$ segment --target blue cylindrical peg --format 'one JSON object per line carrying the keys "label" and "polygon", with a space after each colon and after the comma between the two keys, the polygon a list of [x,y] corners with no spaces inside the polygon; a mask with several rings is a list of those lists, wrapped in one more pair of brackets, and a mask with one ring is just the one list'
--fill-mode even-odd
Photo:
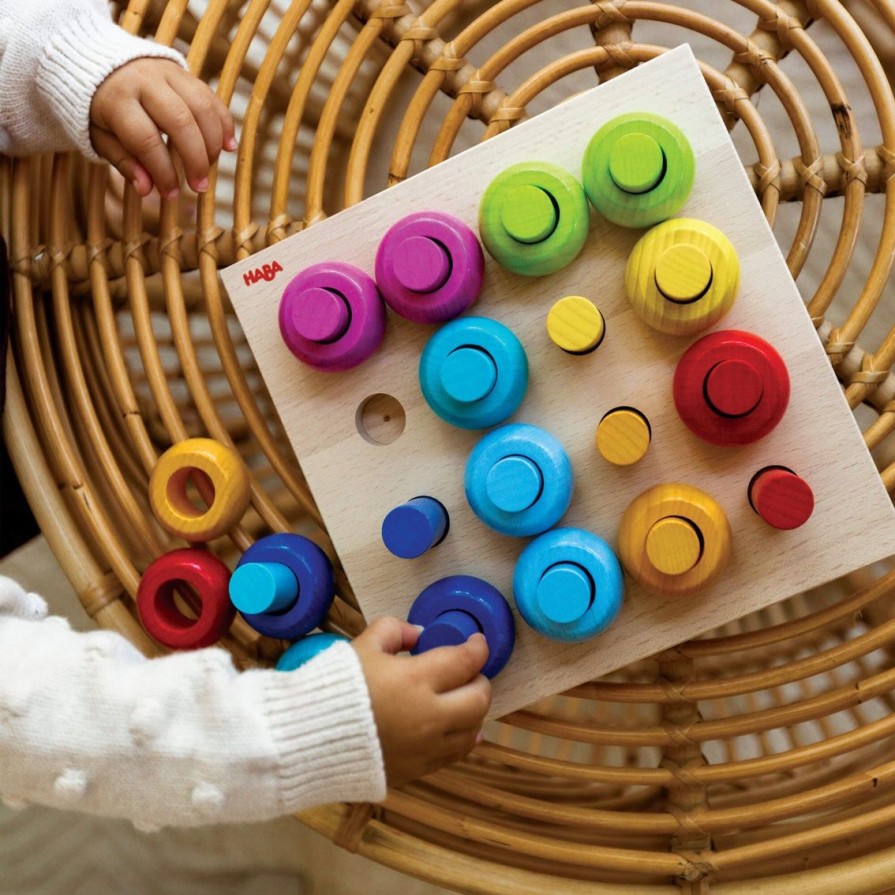
{"label": "blue cylindrical peg", "polygon": [[449,525],[449,518],[445,507],[436,499],[420,495],[392,509],[386,516],[382,524],[381,534],[384,545],[395,556],[406,559],[419,557],[441,542],[446,535]]}

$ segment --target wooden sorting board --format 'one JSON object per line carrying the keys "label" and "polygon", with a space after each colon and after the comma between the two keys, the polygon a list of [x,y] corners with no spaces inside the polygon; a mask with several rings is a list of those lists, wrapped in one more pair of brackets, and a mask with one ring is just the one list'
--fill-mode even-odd
{"label": "wooden sorting board", "polygon": [[[420,352],[435,328],[409,322],[389,312],[385,341],[376,356],[346,373],[316,373],[291,355],[278,335],[277,310],[284,286],[304,267],[325,259],[352,263],[372,275],[377,244],[390,225],[415,210],[448,211],[476,229],[479,199],[488,183],[510,164],[535,160],[553,162],[580,177],[584,147],[601,124],[624,112],[651,111],[673,120],[689,138],[696,156],[696,184],[681,214],[717,225],[731,240],[741,260],[742,284],[733,310],[715,327],[752,330],[775,345],[788,366],[794,390],[782,423],[767,438],[746,447],[718,448],[699,441],[680,421],[672,403],[672,377],[678,358],[698,337],[667,337],[648,328],[629,306],[622,283],[626,260],[641,232],[611,225],[592,211],[590,237],[580,256],[560,272],[539,279],[510,274],[486,256],[484,292],[469,313],[496,318],[517,333],[529,355],[530,381],[527,397],[511,421],[535,423],[556,435],[569,452],[575,476],[574,499],[561,524],[589,529],[614,545],[620,516],[635,495],[660,482],[684,481],[711,493],[726,511],[733,531],[733,558],[719,582],[696,597],[674,600],[648,595],[627,578],[624,607],[614,626],[596,639],[580,644],[554,643],[529,628],[517,614],[517,646],[509,665],[495,680],[491,716],[498,716],[630,663],[895,552],[895,513],[689,47],[680,47],[224,270],[224,282],[359,602],[369,620],[386,613],[404,617],[415,596],[432,581],[449,574],[472,574],[489,580],[512,602],[512,569],[527,540],[494,534],[472,514],[463,492],[464,467],[470,451],[484,433],[455,429],[433,414],[421,396],[417,372]],[[805,526],[788,532],[771,529],[750,509],[745,492],[754,472],[773,463],[791,467],[810,483],[817,499],[814,514]],[[383,546],[379,527],[390,508],[423,493],[438,498],[450,512],[451,530],[443,544],[416,560],[395,559]],[[544,319],[553,302],[569,293],[590,296],[604,313],[608,332],[600,349],[587,356],[567,355],[548,340]],[[630,468],[612,467],[594,449],[595,426],[606,411],[621,404],[636,407],[648,416],[654,438],[645,459]],[[403,434],[387,446],[375,444],[358,433],[359,407],[377,393],[398,400],[407,419]],[[247,287],[243,274],[276,261],[283,271]]]}

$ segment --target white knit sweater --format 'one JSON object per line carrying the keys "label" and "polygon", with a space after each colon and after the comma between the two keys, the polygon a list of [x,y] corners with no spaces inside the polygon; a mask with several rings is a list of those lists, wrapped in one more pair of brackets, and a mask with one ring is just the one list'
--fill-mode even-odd
{"label": "white knit sweater", "polygon": [[77,633],[60,617],[46,617],[46,602],[0,576],[0,794],[9,805],[36,803],[131,819],[139,828],[262,820],[332,801],[380,801],[386,792],[382,758],[365,680],[356,653],[349,644],[337,643],[294,672],[255,670],[237,673],[227,652],[213,648],[148,660],[120,635],[105,631]]}
{"label": "white knit sweater", "polygon": [[96,159],[89,137],[89,108],[96,89],[111,72],[127,62],[140,57],[166,58],[184,64],[183,57],[174,50],[128,34],[113,23],[105,0],[0,0],[0,153],[21,155],[48,150],[77,149],[92,159]]}
{"label": "white knit sweater", "polygon": [[[125,638],[110,632],[74,633],[63,618],[48,617],[45,601],[0,577],[0,794],[8,804],[38,803],[131,819],[141,828],[261,820],[332,801],[379,801],[386,794],[383,761],[366,683],[355,651],[338,643],[296,672],[252,671],[237,674],[227,653],[215,648],[147,661]],[[177,52],[128,35],[112,24],[104,0],[0,0],[0,152],[10,154],[74,148],[95,159],[89,139],[89,106],[95,90],[113,70],[131,59],[152,55],[184,62]]]}

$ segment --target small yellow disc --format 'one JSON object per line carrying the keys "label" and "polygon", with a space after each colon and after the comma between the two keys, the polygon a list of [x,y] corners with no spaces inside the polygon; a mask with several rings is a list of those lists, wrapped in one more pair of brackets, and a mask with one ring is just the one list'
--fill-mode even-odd
{"label": "small yellow disc", "polygon": [[648,560],[655,569],[667,575],[680,575],[691,570],[699,561],[702,551],[702,543],[697,529],[690,521],[681,517],[670,516],[661,519],[652,526],[646,536],[645,549]]}
{"label": "small yellow disc", "polygon": [[649,446],[651,437],[650,427],[646,418],[636,410],[628,408],[616,408],[605,415],[597,427],[596,438],[597,447],[603,458],[614,465],[623,466],[634,464],[644,456]]}
{"label": "small yellow disc", "polygon": [[664,251],[657,260],[655,271],[656,284],[661,293],[670,300],[683,303],[693,301],[703,295],[711,284],[713,271],[710,259],[702,249],[692,244],[680,243],[671,246]]}
{"label": "small yellow disc", "polygon": [[551,340],[564,351],[576,354],[586,353],[598,347],[605,334],[604,320],[599,310],[589,299],[579,296],[567,296],[556,302],[549,311],[546,321],[547,332]]}

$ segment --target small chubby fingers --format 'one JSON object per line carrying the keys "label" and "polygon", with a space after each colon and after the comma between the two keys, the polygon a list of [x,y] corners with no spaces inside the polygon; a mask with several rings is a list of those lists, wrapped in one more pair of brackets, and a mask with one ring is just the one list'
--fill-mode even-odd
{"label": "small chubby fingers", "polygon": [[168,76],[170,85],[182,98],[193,114],[203,138],[209,163],[213,165],[223,149],[231,150],[235,148],[235,130],[233,120],[226,106],[208,85],[183,70],[173,70]]}
{"label": "small chubby fingers", "polygon": [[363,639],[363,643],[369,642],[379,651],[393,655],[406,650],[412,649],[419,637],[419,629],[405,621],[390,616],[386,616],[377,619],[368,626],[358,640]]}
{"label": "small chubby fingers", "polygon": [[165,88],[145,92],[142,98],[142,107],[158,131],[168,136],[168,146],[176,152],[182,161],[187,181],[193,189],[200,191],[206,187],[210,164],[204,138],[193,112],[178,92],[167,86]]}
{"label": "small chubby fingers", "polygon": [[476,726],[466,730],[454,732],[445,736],[444,740],[445,754],[452,760],[466,756],[476,747],[480,741],[479,736],[480,732],[480,728]]}
{"label": "small chubby fingers", "polygon": [[114,135],[98,128],[93,128],[91,132],[91,140],[97,154],[108,161],[134,188],[139,195],[144,198],[148,196],[152,190],[154,185],[151,176],[144,166],[138,162],[134,156],[129,153]]}
{"label": "small chubby fingers", "polygon": [[104,131],[113,133],[130,156],[134,157],[148,172],[159,192],[164,198],[174,198],[178,193],[179,179],[169,151],[156,124],[139,102],[127,101],[118,106],[105,127]]}
{"label": "small chubby fingers", "polygon": [[492,692],[491,682],[481,674],[467,684],[439,695],[439,705],[445,717],[445,729],[449,732],[461,731],[473,728],[480,729],[491,704]]}

